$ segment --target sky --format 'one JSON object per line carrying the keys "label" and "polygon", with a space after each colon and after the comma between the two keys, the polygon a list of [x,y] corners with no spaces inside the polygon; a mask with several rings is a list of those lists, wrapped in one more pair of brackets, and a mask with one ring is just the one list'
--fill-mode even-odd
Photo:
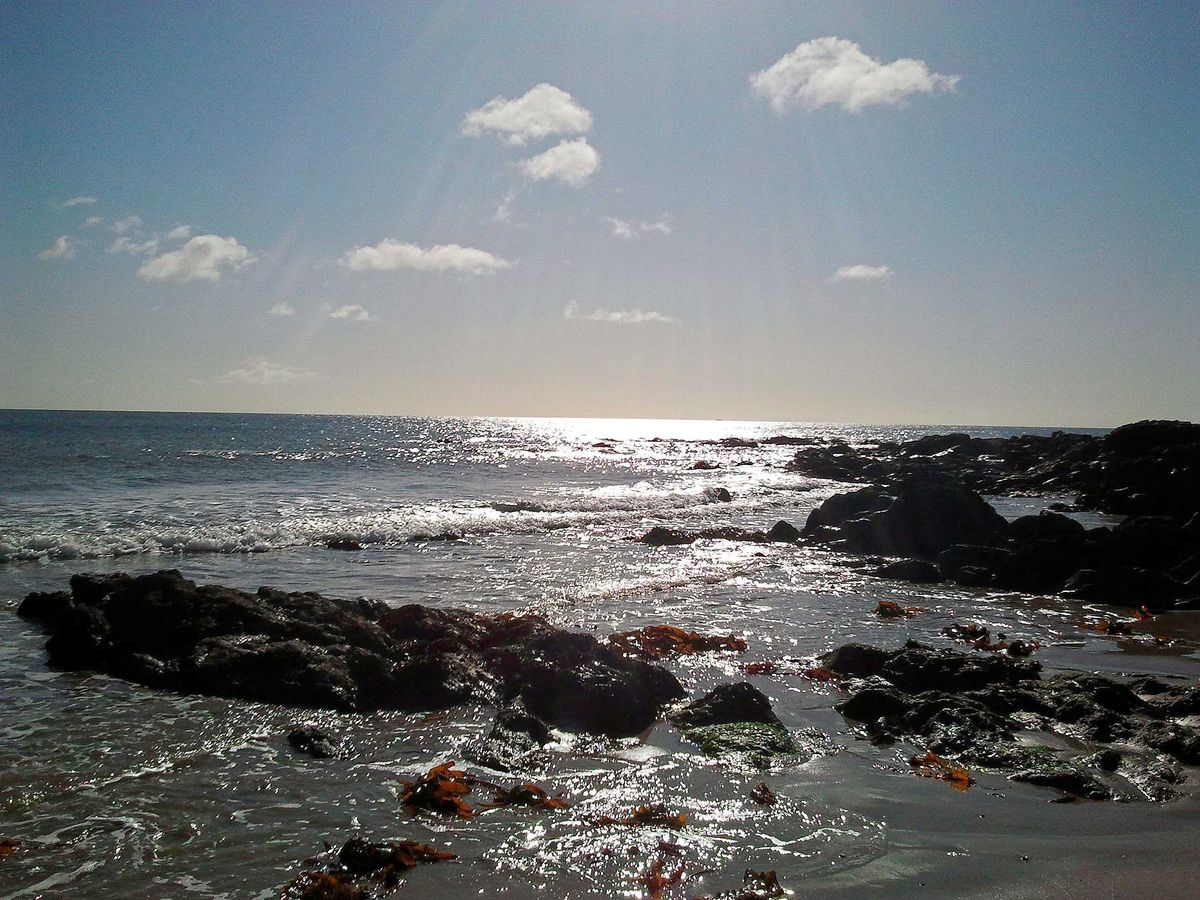
{"label": "sky", "polygon": [[0,407],[442,415],[604,416],[894,423],[1108,426],[1143,418],[1200,418],[1200,6],[1193,2],[1129,3],[790,2],[262,3],[3,4],[0,29]]}

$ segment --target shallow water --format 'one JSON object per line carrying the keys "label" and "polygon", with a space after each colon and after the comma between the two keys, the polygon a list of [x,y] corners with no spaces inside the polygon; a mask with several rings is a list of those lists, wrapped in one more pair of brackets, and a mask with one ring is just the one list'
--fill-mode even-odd
{"label": "shallow water", "polygon": [[[0,836],[22,841],[19,852],[0,859],[0,895],[15,897],[269,897],[302,868],[303,859],[355,833],[417,839],[453,850],[459,859],[412,871],[403,889],[416,897],[640,897],[646,871],[666,839],[693,879],[678,896],[709,895],[738,886],[744,869],[773,870],[797,896],[1191,896],[1200,811],[1189,784],[1175,801],[1118,803],[1052,804],[1056,793],[983,774],[966,794],[911,774],[908,745],[879,749],[857,739],[832,707],[838,691],[791,675],[752,676],[789,728],[815,728],[830,736],[838,751],[769,774],[705,759],[664,726],[622,743],[563,735],[546,769],[493,780],[537,780],[573,803],[564,813],[498,808],[468,822],[409,815],[398,806],[400,783],[440,761],[466,760],[491,723],[491,710],[459,710],[431,716],[314,714],[248,703],[167,695],[99,675],[51,672],[44,664],[43,635],[12,612],[28,590],[62,588],[71,572],[179,568],[189,577],[253,590],[259,585],[484,609],[536,609],[562,625],[598,632],[663,622],[744,636],[751,648],[743,655],[711,654],[668,663],[692,694],[742,676],[740,662],[783,657],[807,658],[853,638],[893,646],[909,637],[947,646],[942,627],[967,618],[1044,645],[1037,658],[1050,667],[1200,678],[1200,615],[1163,615],[1121,639],[1079,629],[1086,609],[1051,598],[908,586],[857,575],[836,555],[814,549],[708,541],[656,549],[627,541],[652,525],[768,527],[781,517],[796,523],[839,486],[782,471],[795,447],[728,448],[708,441],[785,434],[893,440],[949,430],[764,423],[417,419],[0,412]],[[317,721],[344,738],[345,759],[319,761],[292,752],[284,738],[291,722]],[[688,816],[685,829],[596,827],[596,815],[622,815],[652,800]],[[880,598],[929,609],[908,621],[881,621],[871,613]],[[1048,501],[1006,498],[996,504],[1009,517],[1036,510]],[[748,797],[757,780],[768,781],[781,802],[768,810]],[[330,540],[357,540],[362,550],[327,550]],[[985,437],[1033,429],[962,429]],[[727,487],[734,501],[719,503],[704,491]],[[691,470],[697,459],[719,464],[714,471]],[[459,540],[421,540],[447,531]]]}

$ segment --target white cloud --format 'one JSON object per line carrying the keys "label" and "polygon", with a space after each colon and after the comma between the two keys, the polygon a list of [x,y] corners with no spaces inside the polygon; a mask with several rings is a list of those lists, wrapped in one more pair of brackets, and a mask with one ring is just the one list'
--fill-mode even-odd
{"label": "white cloud", "polygon": [[277,386],[315,378],[315,373],[311,371],[275,363],[261,357],[252,357],[245,360],[241,366],[226,373],[221,380],[228,383],[238,383],[259,386]]}
{"label": "white cloud", "polygon": [[152,256],[158,252],[159,242],[158,237],[152,237],[140,243],[130,239],[128,236],[122,235],[115,239],[108,249],[108,253],[124,253],[137,256]]}
{"label": "white cloud", "polygon": [[98,202],[98,198],[91,196],[77,196],[64,201],[61,205],[62,208],[69,208],[82,205],[91,205]]}
{"label": "white cloud", "polygon": [[71,236],[63,235],[56,238],[51,246],[37,254],[37,259],[43,261],[55,259],[71,259],[75,257],[79,246],[79,241]]}
{"label": "white cloud", "polygon": [[104,223],[105,219],[100,216],[91,216],[85,219],[84,225],[88,227]]}
{"label": "white cloud", "polygon": [[341,319],[353,321],[366,321],[372,318],[367,310],[360,305],[354,304],[349,305],[344,305],[330,312],[329,318],[334,319]]}
{"label": "white cloud", "polygon": [[410,269],[426,271],[457,271],[477,274],[499,270],[512,266],[510,262],[485,251],[455,244],[439,245],[426,249],[413,244],[385,238],[374,246],[357,247],[347,252],[340,261],[341,266],[357,271]]}
{"label": "white cloud", "polygon": [[571,135],[585,133],[591,128],[592,120],[590,112],[575,101],[570,94],[553,85],[541,83],[516,100],[497,97],[478,108],[468,112],[462,123],[462,132],[467,135],[478,136],[486,131],[491,132],[511,144],[519,144],[553,135]]}
{"label": "white cloud", "polygon": [[904,58],[885,64],[863,53],[857,43],[835,37],[825,37],[802,43],[769,67],[749,77],[755,94],[768,101],[774,111],[781,114],[798,105],[810,111],[829,104],[837,104],[852,113],[872,105],[896,105],[914,93],[952,92],[960,77],[933,73],[922,60]]}
{"label": "white cloud", "polygon": [[138,276],[148,281],[181,282],[195,280],[218,281],[225,270],[235,272],[256,261],[255,257],[235,239],[209,234],[192,237],[180,249],[164,253],[144,263],[138,270]]}
{"label": "white cloud", "polygon": [[829,282],[852,281],[874,282],[887,280],[893,277],[893,272],[888,265],[873,266],[862,264],[840,267],[828,280]]}
{"label": "white cloud", "polygon": [[555,179],[574,187],[581,187],[599,166],[599,155],[584,138],[570,141],[563,141],[542,153],[523,161],[519,165],[521,170],[528,179],[535,181]]}
{"label": "white cloud", "polygon": [[637,220],[624,220],[613,217],[604,217],[610,225],[614,236],[625,239],[631,239],[639,235],[654,232],[669,235],[672,231],[672,227],[666,217],[653,222]]}
{"label": "white cloud", "polygon": [[644,311],[640,309],[624,310],[609,310],[598,308],[589,313],[584,313],[580,311],[576,302],[572,301],[564,310],[564,319],[624,325],[657,323],[662,324],[674,323],[675,319],[655,311]]}
{"label": "white cloud", "polygon": [[119,220],[113,221],[110,226],[113,232],[117,234],[127,234],[131,229],[140,228],[142,221],[137,215],[131,215]]}
{"label": "white cloud", "polygon": [[273,306],[269,311],[269,315],[277,317],[290,317],[294,315],[296,311],[294,307],[285,302],[281,301]]}
{"label": "white cloud", "polygon": [[185,240],[191,237],[193,229],[188,225],[180,225],[164,234],[164,239],[168,241]]}

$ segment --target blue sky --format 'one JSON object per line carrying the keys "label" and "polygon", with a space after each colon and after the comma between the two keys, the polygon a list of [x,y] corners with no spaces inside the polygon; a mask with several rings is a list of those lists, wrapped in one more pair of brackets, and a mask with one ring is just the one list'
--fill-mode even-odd
{"label": "blue sky", "polygon": [[0,72],[0,406],[444,414],[627,416],[898,422],[1105,425],[1147,416],[1200,419],[1200,65],[1200,8],[1193,4],[554,3],[508,4],[98,4],[5,6],[0,21],[6,64]]}

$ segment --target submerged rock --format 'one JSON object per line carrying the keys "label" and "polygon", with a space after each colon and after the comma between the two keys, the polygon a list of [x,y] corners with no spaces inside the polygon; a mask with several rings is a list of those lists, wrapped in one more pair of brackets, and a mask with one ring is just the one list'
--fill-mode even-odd
{"label": "submerged rock", "polygon": [[847,644],[822,657],[827,667],[862,679],[836,707],[846,718],[862,723],[874,743],[878,735],[905,736],[918,740],[933,752],[964,763],[1003,772],[1015,780],[1055,787],[1074,796],[1090,799],[1111,799],[1116,792],[1097,775],[1120,769],[1121,776],[1149,798],[1157,799],[1171,795],[1166,776],[1176,770],[1105,747],[1091,758],[1075,760],[1066,752],[1029,744],[1017,735],[1034,722],[1076,740],[1144,747],[1143,756],[1164,753],[1187,765],[1200,764],[1200,731],[1171,719],[1192,709],[1200,685],[1160,690],[1149,702],[1123,682],[1091,674],[1065,674],[1042,681],[1037,664],[1000,655],[934,649],[911,643],[893,651],[859,644]]}
{"label": "submerged rock", "polygon": [[335,740],[315,726],[309,725],[294,726],[289,732],[287,738],[290,745],[298,751],[312,756],[316,758],[329,758],[336,755]]}
{"label": "submerged rock", "polygon": [[24,614],[39,617],[52,633],[47,645],[50,664],[67,669],[95,669],[157,688],[304,707],[356,711],[381,709],[434,710],[465,703],[491,704],[521,698],[530,712],[556,727],[621,736],[633,735],[655,723],[660,707],[685,693],[673,675],[658,666],[627,657],[589,636],[556,628],[539,616],[495,615],[411,605],[395,609],[370,600],[338,601],[313,593],[289,593],[262,587],[255,595],[216,585],[198,586],[173,570],[132,578],[123,575],[74,578],[69,602],[30,600]]}

